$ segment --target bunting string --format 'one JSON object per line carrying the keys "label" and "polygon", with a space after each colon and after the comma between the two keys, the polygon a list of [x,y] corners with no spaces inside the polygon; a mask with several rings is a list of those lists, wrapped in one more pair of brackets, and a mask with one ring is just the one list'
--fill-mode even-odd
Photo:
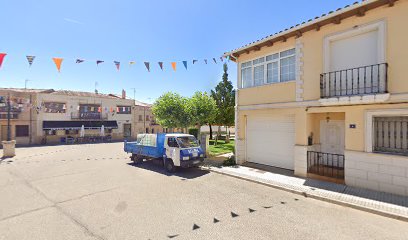
{"label": "bunting string", "polygon": [[[64,58],[56,57],[52,57],[54,58],[51,58],[55,65],[59,73],[60,72],[61,72],[62,63],[64,60]],[[88,60],[81,58],[76,58],[74,60],[76,64],[80,64],[85,62],[88,61],[92,61],[96,62],[96,65],[99,66],[99,64],[105,63],[105,60]],[[221,56],[219,61],[218,63],[217,58],[210,58],[214,64],[218,64],[219,63],[224,62],[224,57],[228,63],[229,59],[230,60],[229,56],[225,57]],[[32,55],[26,55],[26,58],[30,67],[32,66],[36,56]],[[0,68],[2,67],[4,60],[7,55],[7,53],[0,53]],[[144,61],[143,63],[147,71],[150,72],[151,68],[150,67],[150,63],[152,63],[148,61]],[[177,71],[177,61],[171,61],[173,62],[169,62],[171,66],[171,68],[175,71]],[[113,62],[118,72],[119,70],[120,72],[120,66],[121,62],[115,60]],[[188,70],[188,62],[190,61],[185,60],[181,61],[180,61],[183,65],[186,70]],[[164,62],[162,61],[158,61],[159,68],[163,71],[164,69]],[[191,60],[193,65],[194,65],[200,62],[200,60],[196,59],[192,59],[194,60]],[[132,60],[128,62],[130,66],[135,65],[136,63],[137,62]],[[208,59],[203,59],[204,64],[208,65]]]}

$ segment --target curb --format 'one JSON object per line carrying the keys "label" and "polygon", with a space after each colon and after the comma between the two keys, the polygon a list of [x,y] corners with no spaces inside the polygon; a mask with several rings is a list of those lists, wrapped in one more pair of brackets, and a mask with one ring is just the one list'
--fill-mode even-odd
{"label": "curb", "polygon": [[306,197],[327,202],[335,204],[346,207],[349,207],[358,210],[394,219],[406,222],[408,222],[408,216],[398,214],[380,210],[379,209],[371,208],[352,203],[331,198],[323,197],[318,195],[296,190],[294,189],[288,188],[271,183],[246,177],[236,175],[215,170],[211,167],[202,167],[205,169],[212,172],[222,175],[233,177],[238,179],[247,181],[259,184],[277,189],[296,194]]}

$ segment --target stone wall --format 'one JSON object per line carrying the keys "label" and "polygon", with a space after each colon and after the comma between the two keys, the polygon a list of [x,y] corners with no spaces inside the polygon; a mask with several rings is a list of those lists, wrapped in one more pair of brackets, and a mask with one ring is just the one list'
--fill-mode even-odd
{"label": "stone wall", "polygon": [[408,196],[408,157],[402,156],[384,154],[360,152],[356,151],[345,151],[345,181],[347,185],[364,188],[385,192]]}

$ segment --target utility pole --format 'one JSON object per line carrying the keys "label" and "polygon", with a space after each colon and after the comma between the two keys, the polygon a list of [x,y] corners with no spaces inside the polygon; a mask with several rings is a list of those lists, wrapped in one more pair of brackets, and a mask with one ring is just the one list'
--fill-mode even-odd
{"label": "utility pole", "polygon": [[27,89],[27,83],[32,80],[26,79],[25,80],[25,89]]}
{"label": "utility pole", "polygon": [[136,88],[131,88],[133,91],[133,98],[135,101]]}
{"label": "utility pole", "polygon": [[8,93],[7,102],[7,141],[11,141],[11,128],[10,124],[11,116],[11,108],[10,97],[10,93]]}

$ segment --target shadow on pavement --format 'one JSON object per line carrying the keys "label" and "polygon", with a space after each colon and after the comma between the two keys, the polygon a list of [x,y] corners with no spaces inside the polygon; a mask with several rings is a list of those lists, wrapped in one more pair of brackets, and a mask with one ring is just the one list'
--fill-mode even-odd
{"label": "shadow on pavement", "polygon": [[[121,140],[113,140],[109,142],[93,142],[75,143],[71,144],[63,143],[56,143],[38,144],[16,144],[16,149],[21,148],[40,148],[44,147],[61,146],[70,146],[89,145],[95,145],[102,144],[119,143],[123,143],[123,141]],[[2,147],[0,144],[0,149],[2,149]]]}
{"label": "shadow on pavement", "polygon": [[275,167],[261,164],[249,162],[244,162],[246,163],[242,164],[244,166],[255,169],[258,173],[264,173],[269,172],[286,176],[293,177],[295,176],[293,170],[291,170]]}
{"label": "shadow on pavement", "polygon": [[328,182],[318,180],[310,179],[306,179],[304,185],[310,187],[312,190],[317,189],[322,189],[334,192],[341,193],[354,196],[363,198],[382,202],[401,206],[408,207],[408,197],[382,192],[366,189],[348,186],[346,185]]}
{"label": "shadow on pavement", "polygon": [[201,170],[203,169],[192,167],[194,168],[177,168],[176,172],[174,173],[168,173],[164,168],[161,163],[163,161],[159,160],[150,160],[148,161],[144,161],[143,163],[139,164],[134,164],[133,162],[127,163],[130,166],[162,174],[168,176],[177,176],[184,179],[192,179],[200,177],[210,173],[210,171],[206,170]]}
{"label": "shadow on pavement", "polygon": [[242,165],[248,167],[255,169],[253,171],[260,173],[264,173],[268,172],[285,176],[298,178],[299,179],[304,179],[305,181],[302,185],[309,187],[312,191],[315,190],[321,189],[333,192],[340,193],[363,198],[382,202],[396,205],[404,207],[408,207],[408,197],[404,196],[370,190],[361,188],[353,187],[342,184],[315,179],[299,177],[294,175],[294,171],[254,163],[247,162]]}

